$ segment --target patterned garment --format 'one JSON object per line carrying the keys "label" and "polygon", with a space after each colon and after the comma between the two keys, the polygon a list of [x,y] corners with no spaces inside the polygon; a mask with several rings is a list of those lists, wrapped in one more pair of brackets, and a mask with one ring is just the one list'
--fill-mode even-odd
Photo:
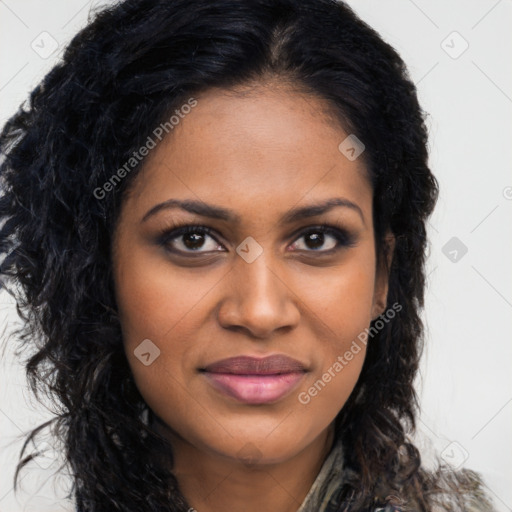
{"label": "patterned garment", "polygon": [[[463,469],[456,472],[449,471],[440,473],[438,483],[442,489],[432,492],[438,496],[432,506],[432,512],[496,512],[492,502],[483,490],[484,485],[478,474],[470,470]],[[345,478],[351,476],[352,470],[344,467],[343,444],[339,441],[334,444],[313,484],[297,512],[339,512],[339,498]],[[374,512],[412,512],[418,508],[414,506],[414,500],[409,503],[402,502],[398,496],[389,495],[387,500],[391,502],[384,507],[375,508]],[[454,503],[453,499],[454,493],[463,497],[462,507]],[[464,492],[460,486],[463,482]]]}
{"label": "patterned garment", "polygon": [[341,480],[341,476],[344,459],[342,446],[340,442],[334,445],[325,461],[324,462],[318,475],[300,507],[296,512],[330,512],[333,510],[332,505],[336,498]]}
{"label": "patterned garment", "polygon": [[[342,475],[343,471],[344,461],[342,444],[339,440],[332,448],[311,488],[297,512],[337,512],[339,508],[339,495],[342,489],[341,485],[343,481]],[[384,508],[375,509],[375,512],[400,512],[401,509],[393,505],[388,505]]]}

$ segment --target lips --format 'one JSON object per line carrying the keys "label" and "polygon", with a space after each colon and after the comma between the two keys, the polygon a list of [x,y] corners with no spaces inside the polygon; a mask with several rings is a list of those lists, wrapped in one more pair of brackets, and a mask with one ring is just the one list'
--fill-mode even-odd
{"label": "lips", "polygon": [[201,369],[209,384],[222,394],[243,403],[250,404],[263,404],[275,402],[283,398],[291,392],[303,378],[307,370],[301,362],[284,355],[274,355],[263,358],[256,358],[248,356],[239,356],[215,362]]}
{"label": "lips", "polygon": [[204,370],[211,373],[222,373],[251,375],[273,375],[285,373],[301,372],[305,371],[305,367],[298,361],[287,356],[281,355],[274,355],[263,358],[256,358],[248,356],[240,356],[222,360],[206,366]]}

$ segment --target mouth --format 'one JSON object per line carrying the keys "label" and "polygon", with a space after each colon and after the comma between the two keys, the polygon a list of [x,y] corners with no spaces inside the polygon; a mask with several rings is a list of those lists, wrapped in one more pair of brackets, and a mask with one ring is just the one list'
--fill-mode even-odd
{"label": "mouth", "polygon": [[248,356],[241,356],[222,360],[199,369],[210,385],[222,394],[245,404],[268,404],[276,402],[289,394],[299,383],[308,371],[304,365],[298,361],[283,355],[274,355],[264,358],[256,358]]}

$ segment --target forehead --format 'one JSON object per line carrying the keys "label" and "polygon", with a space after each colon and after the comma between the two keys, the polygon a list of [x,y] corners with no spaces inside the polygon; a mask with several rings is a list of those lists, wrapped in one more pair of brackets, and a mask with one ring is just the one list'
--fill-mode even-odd
{"label": "forehead", "polygon": [[196,97],[197,105],[181,116],[171,132],[152,149],[132,187],[132,207],[141,214],[156,203],[170,198],[193,199],[219,205],[252,215],[280,211],[286,207],[341,195],[365,208],[371,208],[372,193],[363,157],[350,161],[339,148],[348,135],[333,115],[332,107],[328,101],[284,87],[264,87],[254,90],[241,91],[210,90]]}

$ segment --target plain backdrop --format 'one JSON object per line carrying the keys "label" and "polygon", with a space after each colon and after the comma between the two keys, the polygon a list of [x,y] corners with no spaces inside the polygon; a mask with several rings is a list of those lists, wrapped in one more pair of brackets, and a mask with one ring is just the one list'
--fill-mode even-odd
{"label": "plain backdrop", "polygon": [[[462,464],[481,473],[498,511],[512,511],[512,390],[511,381],[512,345],[510,338],[512,303],[512,243],[510,224],[512,213],[512,72],[512,4],[511,0],[357,0],[348,3],[399,52],[408,65],[422,105],[429,115],[431,166],[440,183],[440,199],[429,226],[431,244],[428,265],[428,287],[424,318],[427,325],[426,346],[417,385],[422,407],[416,439],[428,464],[435,452],[454,467]],[[107,2],[79,0],[0,0],[0,124],[4,123],[58,59],[70,38],[86,24],[90,9]],[[22,490],[15,496],[11,481],[24,433],[52,415],[29,395],[22,367],[12,356],[12,347],[8,345],[0,365],[0,512],[73,510],[72,504],[63,500],[70,483],[66,476],[52,477],[60,461],[50,459],[43,463],[30,465],[22,480]],[[11,296],[0,290],[0,328],[10,330],[18,321]],[[8,341],[5,334],[0,342],[3,346]]]}

